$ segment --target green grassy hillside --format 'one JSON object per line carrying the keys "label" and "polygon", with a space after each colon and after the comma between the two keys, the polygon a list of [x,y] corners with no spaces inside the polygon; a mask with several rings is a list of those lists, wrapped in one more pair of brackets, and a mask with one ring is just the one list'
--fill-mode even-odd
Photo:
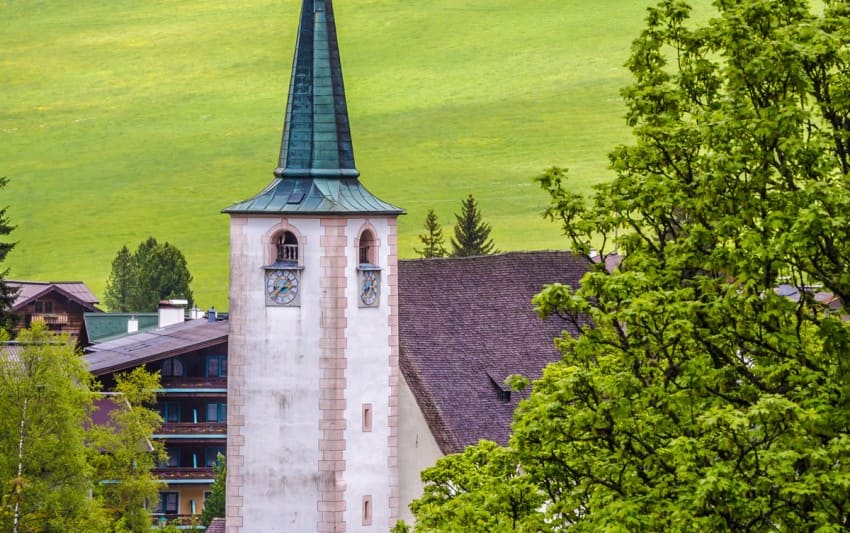
{"label": "green grassy hillside", "polygon": [[[0,173],[12,181],[0,194],[0,205],[8,204],[18,246],[7,259],[13,279],[82,280],[101,296],[115,252],[123,245],[134,247],[149,235],[177,245],[187,256],[198,304],[227,309],[228,219],[219,210],[257,192],[270,181],[277,158],[300,1],[296,0],[0,0]],[[629,141],[618,91],[629,79],[623,65],[651,0],[347,0],[336,2],[335,9],[358,168],[364,184],[379,197],[408,210],[400,224],[400,254],[411,258],[428,207],[434,207],[448,232],[465,194],[475,194],[500,250],[563,247],[559,230],[539,216],[547,199],[530,180],[551,165],[569,166],[579,188],[608,177],[606,153],[616,144]]]}

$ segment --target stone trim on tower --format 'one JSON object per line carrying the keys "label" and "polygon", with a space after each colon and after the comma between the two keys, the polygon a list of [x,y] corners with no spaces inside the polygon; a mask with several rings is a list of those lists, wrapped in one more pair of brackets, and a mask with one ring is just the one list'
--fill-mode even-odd
{"label": "stone trim on tower", "polygon": [[389,367],[389,409],[388,466],[390,470],[389,505],[389,528],[393,527],[399,518],[400,511],[398,450],[399,446],[399,382],[400,378],[399,355],[398,277],[397,218],[388,218],[388,244],[389,248],[387,256],[387,290],[390,313],[388,318],[390,333],[388,340],[390,351],[388,363]]}
{"label": "stone trim on tower", "polygon": [[341,533],[346,530],[344,513],[346,509],[345,493],[346,487],[344,476],[345,468],[344,454],[346,447],[345,435],[346,425],[345,414],[346,326],[346,311],[347,301],[345,290],[347,286],[346,267],[346,220],[342,218],[324,218],[319,221],[324,233],[320,236],[321,258],[321,273],[320,282],[322,315],[321,319],[320,362],[321,375],[319,408],[320,418],[318,422],[321,437],[318,444],[320,456],[318,467],[319,498],[318,509],[320,516],[316,531]]}

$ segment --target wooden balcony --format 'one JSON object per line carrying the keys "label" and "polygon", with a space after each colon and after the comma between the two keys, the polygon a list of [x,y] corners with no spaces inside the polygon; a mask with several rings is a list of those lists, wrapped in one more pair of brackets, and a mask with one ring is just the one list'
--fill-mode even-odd
{"label": "wooden balcony", "polygon": [[157,434],[170,435],[221,435],[223,439],[226,436],[227,426],[225,422],[200,422],[196,423],[188,422],[182,422],[178,423],[170,422],[165,422]]}
{"label": "wooden balcony", "polygon": [[227,377],[161,377],[161,386],[165,389],[172,389],[177,388],[184,389],[227,388]]}
{"label": "wooden balcony", "polygon": [[188,467],[162,467],[153,469],[152,472],[155,477],[161,480],[167,481],[171,480],[212,479],[216,476],[212,467],[200,467],[196,468]]}

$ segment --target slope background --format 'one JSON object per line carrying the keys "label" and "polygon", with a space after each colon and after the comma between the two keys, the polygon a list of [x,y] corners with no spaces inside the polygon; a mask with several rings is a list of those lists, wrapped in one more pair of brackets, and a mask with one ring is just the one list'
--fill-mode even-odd
{"label": "slope background", "polygon": [[[271,179],[277,159],[300,4],[299,0],[42,0],[0,0],[0,175],[11,180],[0,196],[16,229],[11,238],[20,244],[8,255],[9,279],[82,280],[101,298],[116,252],[124,244],[133,249],[150,235],[178,246],[188,258],[197,305],[227,310],[228,256],[228,217],[219,211],[260,191]],[[630,141],[619,91],[630,79],[624,66],[632,40],[639,34],[650,0],[339,0],[334,5],[357,164],[364,185],[379,197],[408,210],[399,227],[399,255],[413,258],[427,209],[434,207],[448,237],[464,196],[474,194],[499,250],[558,249],[566,245],[557,226],[540,217],[548,198],[531,180],[550,165],[569,167],[577,191],[610,177],[606,155],[615,145]]]}

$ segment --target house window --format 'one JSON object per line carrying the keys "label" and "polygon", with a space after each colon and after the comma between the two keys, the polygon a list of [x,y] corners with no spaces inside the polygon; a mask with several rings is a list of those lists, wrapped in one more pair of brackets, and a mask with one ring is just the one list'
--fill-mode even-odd
{"label": "house window", "polygon": [[174,401],[164,401],[159,403],[159,411],[164,421],[173,423],[180,422],[180,407],[178,402]]}
{"label": "house window", "polygon": [[207,356],[206,361],[206,377],[227,377],[227,357],[222,355],[214,355],[212,356]]}
{"label": "house window", "polygon": [[365,230],[360,234],[358,254],[359,257],[358,262],[361,264],[367,264],[372,265],[376,264],[376,241],[373,233],[369,230]]}
{"label": "house window", "polygon": [[226,422],[227,413],[226,412],[226,403],[207,403],[207,422]]}
{"label": "house window", "polygon": [[293,232],[285,231],[276,238],[275,243],[275,250],[276,262],[289,263],[298,264],[299,258],[298,241]]}
{"label": "house window", "polygon": [[34,301],[34,313],[53,313],[53,301]]}
{"label": "house window", "polygon": [[162,377],[181,377],[185,375],[184,370],[184,365],[181,359],[177,358],[170,358],[172,359],[167,359],[162,362],[161,371]]}
{"label": "house window", "polygon": [[160,492],[158,503],[153,512],[156,515],[161,515],[165,514],[170,515],[174,515],[178,514],[179,506],[179,492]]}
{"label": "house window", "polygon": [[206,448],[206,458],[205,465],[208,467],[213,467],[217,465],[218,461],[218,455],[226,456],[226,448],[222,446],[212,446]]}

